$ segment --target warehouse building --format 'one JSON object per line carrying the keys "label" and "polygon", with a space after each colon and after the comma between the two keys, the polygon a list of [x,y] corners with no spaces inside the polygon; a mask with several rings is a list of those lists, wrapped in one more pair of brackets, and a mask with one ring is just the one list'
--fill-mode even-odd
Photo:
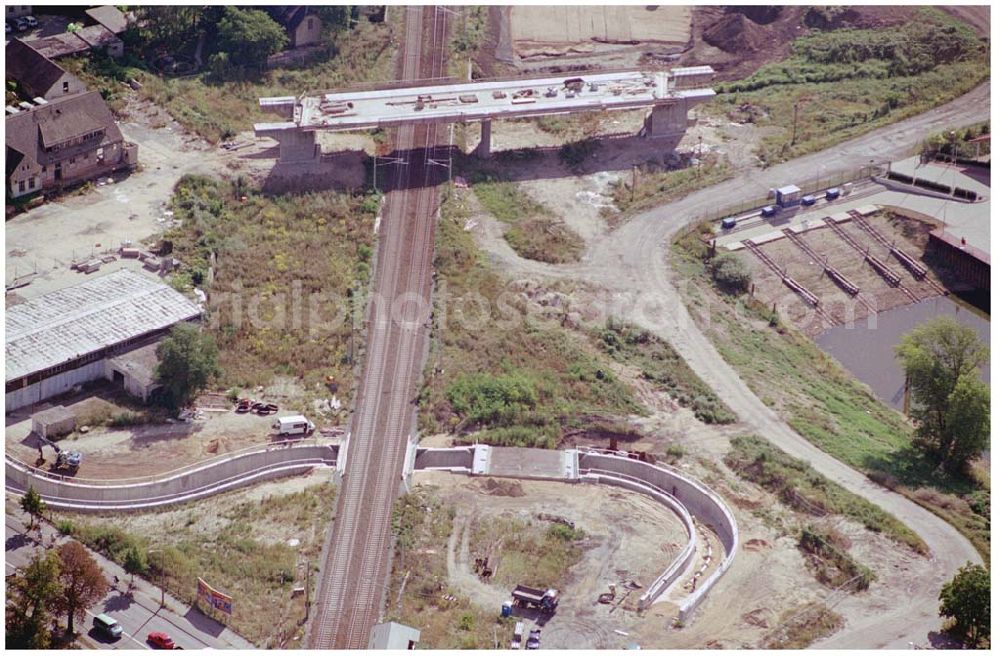
{"label": "warehouse building", "polygon": [[38,403],[71,390],[80,384],[104,378],[115,380],[144,399],[148,392],[148,373],[136,379],[147,380],[142,386],[147,390],[137,391],[128,385],[133,375],[130,371],[149,370],[129,366],[136,360],[128,358],[164,335],[177,323],[198,318],[201,314],[201,308],[171,287],[150,277],[126,269],[77,285],[52,292],[6,309],[6,408],[8,412]]}

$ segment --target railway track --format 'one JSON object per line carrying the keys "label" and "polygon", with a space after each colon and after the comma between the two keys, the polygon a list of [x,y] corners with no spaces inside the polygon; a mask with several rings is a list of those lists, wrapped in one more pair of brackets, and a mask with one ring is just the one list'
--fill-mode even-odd
{"label": "railway track", "polygon": [[906,253],[894,245],[863,216],[855,210],[847,211],[855,224],[868,234],[878,243],[888,250],[913,276],[916,280],[924,282],[931,286],[937,294],[947,295],[947,291],[935,282],[926,277],[927,269]]}
{"label": "railway track", "polygon": [[[392,505],[400,487],[403,463],[415,410],[413,402],[427,338],[431,294],[435,220],[438,194],[430,161],[434,157],[440,135],[437,125],[400,126],[394,133],[395,150],[410,153],[393,170],[382,223],[373,299],[367,317],[369,346],[352,423],[351,441],[335,519],[327,539],[314,616],[307,634],[308,647],[367,649],[371,627],[378,619],[388,579]],[[402,80],[439,77],[445,70],[448,13],[431,7],[407,7],[405,34],[399,65]]]}
{"label": "railway track", "polygon": [[838,325],[829,314],[824,310],[818,297],[807,288],[789,276],[750,239],[742,240],[743,245],[777,275],[785,285],[798,295],[808,304],[815,309],[820,316],[832,326]]}
{"label": "railway track", "polygon": [[787,228],[781,231],[790,241],[801,249],[811,258],[817,263],[821,264],[825,274],[833,280],[838,286],[852,297],[854,297],[862,303],[870,313],[875,313],[876,309],[862,297],[857,297],[860,291],[859,287],[837,269],[830,266],[825,258],[820,256],[801,236]]}
{"label": "railway track", "polygon": [[866,262],[891,286],[900,290],[913,302],[918,302],[919,298],[908,288],[902,284],[902,277],[880,259],[871,254],[869,249],[862,245],[831,218],[826,216],[823,221],[843,240],[863,257]]}

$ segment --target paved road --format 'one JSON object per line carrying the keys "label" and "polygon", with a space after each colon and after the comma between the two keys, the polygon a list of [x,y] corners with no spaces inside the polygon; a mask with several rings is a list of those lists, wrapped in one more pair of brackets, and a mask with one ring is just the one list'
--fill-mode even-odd
{"label": "paved road", "polygon": [[[150,631],[165,631],[175,642],[187,649],[216,648],[220,649],[253,648],[252,644],[214,621],[167,595],[167,608],[160,608],[160,592],[157,587],[142,579],[135,579],[135,587],[130,595],[113,590],[100,603],[88,610],[83,623],[78,623],[77,630],[81,635],[81,644],[100,649],[150,649],[144,640]],[[17,568],[27,564],[39,549],[37,531],[26,534],[25,525],[16,517],[8,515],[5,521],[5,570],[8,577]],[[123,638],[113,643],[93,632],[90,621],[97,613],[106,613],[116,619],[124,629]],[[119,590],[125,591],[130,579],[121,568],[95,553],[91,552],[110,582],[118,575],[120,582]],[[51,526],[43,523],[43,534],[48,547],[69,540],[59,535]]]}
{"label": "paved road", "polygon": [[989,118],[989,83],[927,113],[875,131],[832,148],[764,170],[754,169],[740,174],[735,179],[693,193],[680,200],[639,215],[608,235],[591,243],[580,264],[553,266],[527,261],[501,247],[493,253],[513,274],[582,279],[603,286],[622,305],[620,315],[670,341],[693,369],[737,413],[743,422],[786,452],[811,464],[818,472],[898,517],[923,538],[931,550],[931,561],[921,562],[923,587],[894,609],[866,620],[852,621],[842,631],[816,646],[838,648],[907,647],[907,642],[925,644],[930,633],[940,629],[936,600],[941,586],[964,562],[982,563],[971,543],[946,522],[902,496],[877,486],[856,470],[827,455],[799,435],[757,398],[692,320],[675,286],[681,282],[665,258],[672,238],[683,227],[719,208],[766,195],[767,189],[789,183],[807,183],[823,173],[903,157],[926,134],[948,127],[974,123]]}

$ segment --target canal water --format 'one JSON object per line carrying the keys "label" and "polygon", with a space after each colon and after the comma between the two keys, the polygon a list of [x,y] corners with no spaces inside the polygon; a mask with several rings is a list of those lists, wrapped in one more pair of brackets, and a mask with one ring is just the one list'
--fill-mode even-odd
{"label": "canal water", "polygon": [[[895,357],[894,349],[902,335],[934,317],[946,315],[953,317],[960,323],[976,330],[981,340],[989,345],[989,318],[977,314],[947,297],[942,296],[881,312],[875,316],[873,324],[865,319],[856,323],[854,327],[842,326],[829,329],[816,339],[817,344],[837,360],[858,379],[868,384],[876,396],[894,408],[901,410],[903,405],[904,374]],[[990,375],[988,362],[982,369],[983,380],[988,383]]]}

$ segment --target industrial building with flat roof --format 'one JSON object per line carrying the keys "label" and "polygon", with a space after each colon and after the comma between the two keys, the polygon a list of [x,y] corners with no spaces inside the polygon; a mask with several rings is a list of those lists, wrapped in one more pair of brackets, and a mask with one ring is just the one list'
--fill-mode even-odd
{"label": "industrial building with flat roof", "polygon": [[5,325],[6,375],[6,408],[8,412],[37,403],[66,392],[83,383],[107,377],[109,360],[149,344],[166,333],[175,323],[198,318],[202,312],[200,307],[169,286],[152,278],[126,269],[73,286],[55,291],[7,309]]}

